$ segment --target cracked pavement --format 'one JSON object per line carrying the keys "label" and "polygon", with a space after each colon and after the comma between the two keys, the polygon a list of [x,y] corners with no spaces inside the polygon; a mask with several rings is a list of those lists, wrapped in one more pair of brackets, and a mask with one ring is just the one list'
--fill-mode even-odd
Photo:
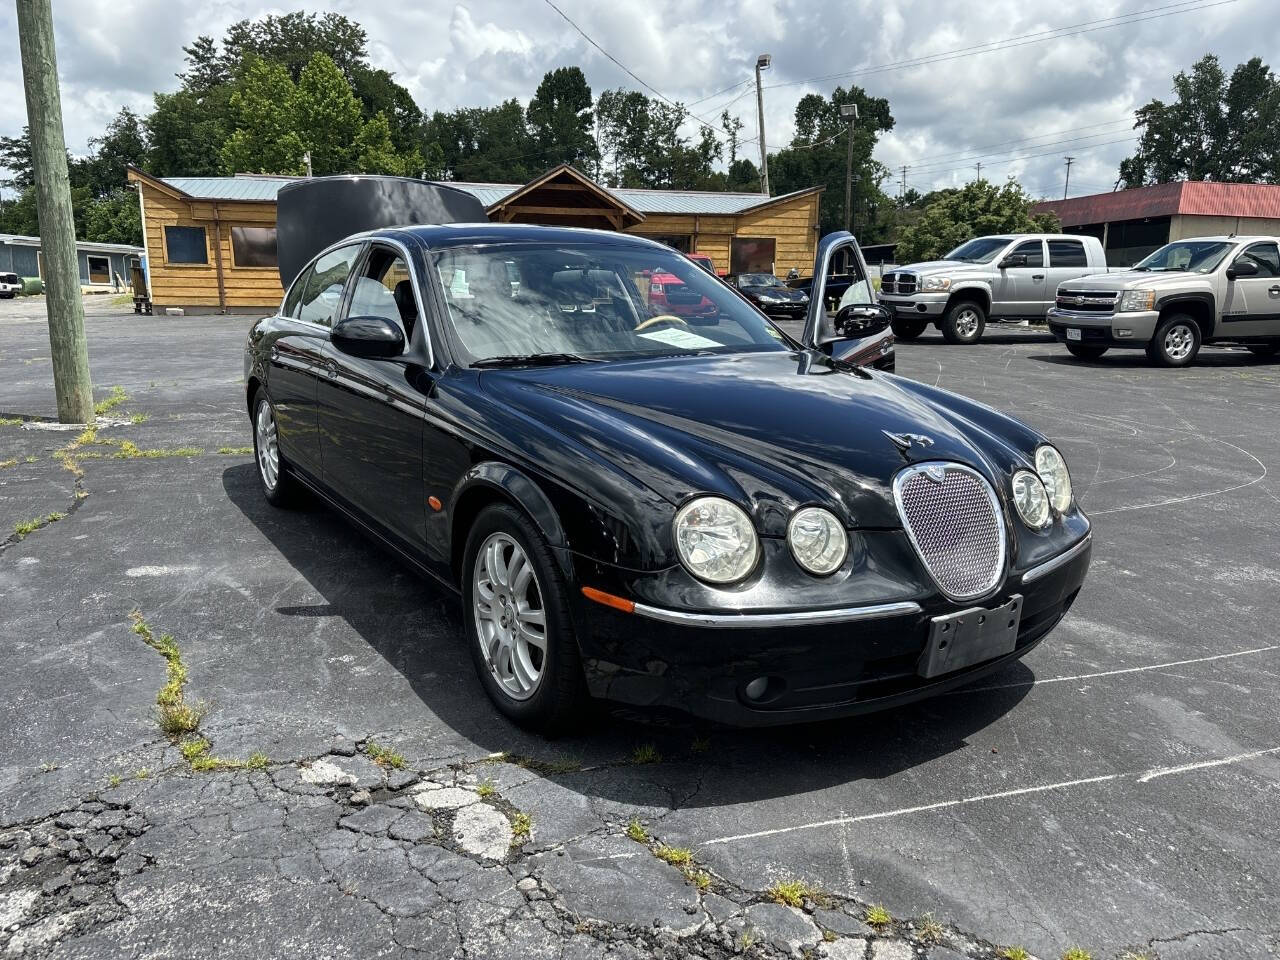
{"label": "cracked pavement", "polygon": [[[578,736],[547,742],[511,727],[486,702],[463,644],[457,605],[317,504],[287,513],[268,507],[257,490],[239,372],[246,318],[141,318],[92,299],[87,329],[98,397],[119,383],[129,397],[86,451],[80,483],[55,455],[77,432],[0,425],[0,495],[0,957],[674,957],[989,958],[1008,944],[1048,959],[1077,944],[1099,958],[1130,954],[1165,960],[1272,957],[1280,951],[1280,828],[1273,814],[1280,777],[1277,504],[1280,438],[1270,429],[1280,365],[1213,348],[1189,371],[1151,370],[1137,353],[1082,366],[1036,335],[996,330],[991,343],[957,349],[932,338],[899,347],[900,373],[959,391],[1019,415],[1060,443],[1095,529],[1095,566],[1071,617],[1025,661],[962,691],[892,713],[766,732],[708,729],[677,717],[600,712]],[[0,303],[0,417],[50,418],[55,410],[41,302]],[[217,757],[236,764],[262,753],[266,768],[195,771],[154,720],[166,663],[129,629],[133,609],[178,640],[189,675],[186,699],[207,706],[200,731]],[[199,447],[200,455],[117,459],[123,440],[147,451]],[[798,908],[771,902],[771,886],[800,880]],[[14,525],[56,512],[69,515],[16,541]],[[373,742],[402,755],[402,768],[373,761]],[[660,860],[660,845],[692,851],[688,865]],[[866,922],[873,903],[897,918],[884,927]],[[660,762],[633,763],[636,747],[652,744]]]}

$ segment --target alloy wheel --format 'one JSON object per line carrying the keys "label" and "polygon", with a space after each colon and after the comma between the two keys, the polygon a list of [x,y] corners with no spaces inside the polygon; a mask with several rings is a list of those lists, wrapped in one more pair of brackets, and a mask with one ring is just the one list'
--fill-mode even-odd
{"label": "alloy wheel", "polygon": [[270,492],[275,490],[279,479],[279,456],[277,427],[270,404],[264,399],[259,402],[255,422],[255,431],[257,450],[257,458],[261,476],[266,489]]}
{"label": "alloy wheel", "polygon": [[515,700],[526,700],[536,692],[545,672],[547,652],[547,619],[537,575],[529,558],[518,542],[505,532],[495,532],[486,539],[477,553],[472,576],[473,612],[482,656],[493,678],[504,693]]}
{"label": "alloy wheel", "polygon": [[954,325],[956,333],[965,340],[977,334],[979,320],[978,314],[971,308],[965,308],[956,312],[954,316]]}
{"label": "alloy wheel", "polygon": [[1164,347],[1166,355],[1174,362],[1181,362],[1189,356],[1193,348],[1194,342],[1194,333],[1189,327],[1183,324],[1175,324],[1166,331],[1164,339]]}

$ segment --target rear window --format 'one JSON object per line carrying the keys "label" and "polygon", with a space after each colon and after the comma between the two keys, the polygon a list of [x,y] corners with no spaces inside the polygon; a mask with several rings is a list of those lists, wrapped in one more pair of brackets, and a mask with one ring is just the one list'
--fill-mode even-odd
{"label": "rear window", "polygon": [[1048,240],[1050,267],[1083,267],[1088,265],[1083,243],[1075,240]]}

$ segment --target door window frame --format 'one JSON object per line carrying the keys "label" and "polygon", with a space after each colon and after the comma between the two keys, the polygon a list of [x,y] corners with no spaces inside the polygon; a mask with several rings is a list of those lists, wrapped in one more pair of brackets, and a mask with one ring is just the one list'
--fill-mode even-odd
{"label": "door window frame", "polygon": [[1029,239],[1025,240],[1017,241],[1015,245],[1005,256],[1011,256],[1018,255],[1022,247],[1031,244],[1038,244],[1040,248],[1040,264],[1035,264],[1029,263],[1024,266],[1014,267],[1008,269],[1045,269],[1045,245],[1043,239]]}
{"label": "door window frame", "polygon": [[[1280,245],[1275,241],[1263,240],[1253,242],[1248,244],[1235,255],[1231,260],[1232,267],[1243,258],[1247,256],[1255,263],[1260,263],[1259,258],[1250,255],[1250,251],[1257,247],[1270,247],[1276,252],[1278,265],[1280,262]],[[1275,280],[1280,279],[1280,272],[1267,275],[1260,272],[1252,277],[1243,277],[1238,279]]]}
{"label": "door window frame", "polygon": [[[1045,241],[1048,257],[1048,268],[1067,269],[1074,269],[1089,266],[1088,259],[1088,253],[1082,240],[1060,238]],[[1082,262],[1069,264],[1059,264],[1054,261],[1053,244],[1068,245],[1077,248],[1077,254]]]}
{"label": "door window frame", "polygon": [[[429,326],[430,321],[425,306],[427,302],[423,296],[414,259],[408,246],[400,241],[389,237],[375,237],[367,241],[349,276],[341,307],[341,320],[346,318],[354,292],[354,279],[363,274],[376,246],[392,253],[406,265],[418,313],[418,322],[414,324],[415,332],[409,334],[410,338],[418,336],[417,331],[421,331],[422,342],[426,353],[426,369],[435,369],[434,341]],[[406,353],[411,349],[412,339],[406,346]],[[397,322],[403,330],[403,322],[397,318]]]}

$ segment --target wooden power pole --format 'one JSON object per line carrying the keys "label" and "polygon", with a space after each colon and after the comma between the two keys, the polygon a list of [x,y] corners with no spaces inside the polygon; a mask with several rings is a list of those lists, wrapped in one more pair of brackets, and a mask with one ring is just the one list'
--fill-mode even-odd
{"label": "wooden power pole", "polygon": [[74,224],[56,61],[51,0],[17,0],[17,19],[35,184],[54,380],[59,420],[64,423],[88,423],[94,420],[94,405],[85,333]]}

